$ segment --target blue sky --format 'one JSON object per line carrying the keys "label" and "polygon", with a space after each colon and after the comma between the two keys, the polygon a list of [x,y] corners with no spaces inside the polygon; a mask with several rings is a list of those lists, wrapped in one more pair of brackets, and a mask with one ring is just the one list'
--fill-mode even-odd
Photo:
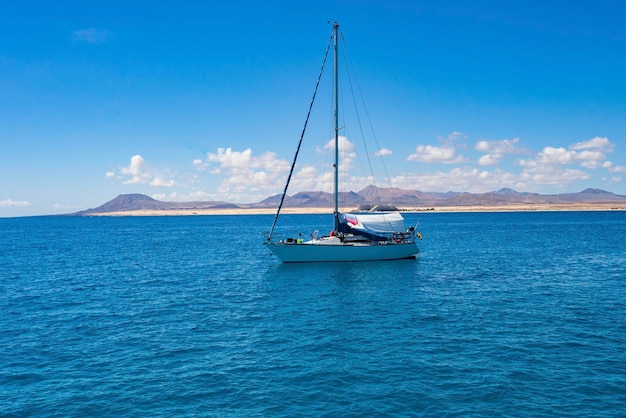
{"label": "blue sky", "polygon": [[[314,2],[200,1],[154,2],[85,1],[27,2],[4,2],[0,15],[0,217],[66,213],[98,206],[121,193],[144,193],[163,200],[218,200],[251,203],[281,192],[301,131],[331,28],[327,20],[339,20],[379,146],[384,149],[387,177],[374,179],[377,185],[429,191],[487,192],[507,187],[523,192],[554,193],[576,192],[592,186],[626,196],[626,5],[620,1],[318,1]],[[314,111],[290,191],[328,189],[329,99],[325,96],[332,84],[325,77],[320,88],[321,110]],[[373,181],[361,160],[365,154],[355,127],[347,124],[342,136],[345,189],[357,191]],[[381,150],[369,147],[370,155]]]}

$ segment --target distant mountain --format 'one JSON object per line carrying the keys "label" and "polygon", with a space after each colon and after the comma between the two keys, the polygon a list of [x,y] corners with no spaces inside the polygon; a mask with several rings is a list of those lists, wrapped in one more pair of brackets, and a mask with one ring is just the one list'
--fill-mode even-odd
{"label": "distant mountain", "polygon": [[[598,189],[586,189],[578,193],[567,193],[555,195],[544,195],[532,193],[521,193],[506,187],[497,191],[479,194],[454,192],[439,193],[393,188],[379,188],[375,186],[369,186],[358,192],[340,192],[340,201],[342,206],[355,208],[360,205],[395,205],[400,208],[410,208],[448,206],[485,206],[519,204],[553,204],[614,202],[625,203],[626,197]],[[237,204],[219,201],[189,202],[167,202],[159,201],[142,194],[121,194],[112,200],[96,208],[74,214],[80,216],[101,213],[146,210],[181,210],[229,208],[277,208],[282,195],[273,195],[257,203],[247,204]],[[332,194],[324,192],[299,192],[285,198],[283,207],[300,207],[309,208],[332,207],[333,201]]]}
{"label": "distant mountain", "polygon": [[159,201],[142,194],[121,194],[112,200],[96,208],[83,211],[77,213],[74,215],[83,216],[100,213],[115,212],[146,210],[182,210],[226,208],[239,208],[240,206],[232,203],[217,201],[189,202],[169,202]]}
{"label": "distant mountain", "polygon": [[[332,207],[333,203],[333,195],[326,192],[299,192],[291,196],[286,196],[283,206],[288,207]],[[365,202],[365,198],[354,192],[343,192],[339,194],[339,199],[342,204],[349,206],[356,206]],[[267,208],[278,207],[282,195],[278,194],[265,199],[260,202],[243,206],[258,208]]]}
{"label": "distant mountain", "polygon": [[559,197],[568,201],[569,202],[605,202],[624,201],[626,198],[626,196],[614,195],[616,194],[599,189],[595,189],[589,188],[577,193],[569,193],[558,195]]}
{"label": "distant mountain", "polygon": [[498,191],[494,192],[492,192],[490,193],[501,195],[514,195],[527,194],[525,193],[520,193],[512,189],[508,188],[503,188]]}
{"label": "distant mountain", "polygon": [[158,201],[148,196],[141,194],[121,194],[112,200],[95,209],[91,209],[84,212],[104,212],[129,211],[147,209],[156,210],[163,209],[168,203]]}
{"label": "distant mountain", "polygon": [[506,188],[495,192],[490,192],[482,194],[462,193],[447,198],[443,203],[444,206],[482,206],[497,205],[520,204],[556,204],[579,203],[618,202],[626,202],[626,196],[622,196],[609,192],[597,189],[587,189],[577,193],[569,193],[554,195],[545,195],[533,193],[520,193],[510,189]]}
{"label": "distant mountain", "polygon": [[424,192],[413,190],[408,190],[396,188],[380,188],[370,185],[356,194],[364,197],[365,201],[361,203],[376,205],[374,204],[387,204],[392,203],[401,206],[441,205],[445,200],[460,194],[455,192],[440,193],[430,192]]}

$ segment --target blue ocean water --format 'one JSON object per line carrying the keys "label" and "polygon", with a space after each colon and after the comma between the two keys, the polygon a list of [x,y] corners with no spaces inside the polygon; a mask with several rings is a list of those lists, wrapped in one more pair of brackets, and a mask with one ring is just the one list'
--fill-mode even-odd
{"label": "blue ocean water", "polygon": [[[268,231],[273,216],[222,216],[94,218],[55,217],[0,219],[0,416],[566,416],[623,416],[626,411],[626,212],[608,212],[452,213],[407,214],[410,224],[419,220],[423,236],[420,259],[389,262],[284,265],[266,251],[260,231]],[[311,231],[332,222],[325,215],[286,215],[279,225],[284,233]]]}

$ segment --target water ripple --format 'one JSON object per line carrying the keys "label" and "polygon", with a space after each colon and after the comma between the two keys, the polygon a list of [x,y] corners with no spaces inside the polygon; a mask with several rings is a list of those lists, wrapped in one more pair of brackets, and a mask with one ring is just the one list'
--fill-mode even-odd
{"label": "water ripple", "polygon": [[[620,416],[626,403],[626,305],[624,213],[571,213],[505,214],[419,214],[425,237],[420,260],[385,263],[281,265],[260,245],[261,237],[247,233],[265,229],[272,218],[261,216],[154,218],[56,218],[0,219],[0,365],[0,415],[31,416],[414,416]],[[293,216],[287,226],[310,229],[326,219],[319,216]]]}

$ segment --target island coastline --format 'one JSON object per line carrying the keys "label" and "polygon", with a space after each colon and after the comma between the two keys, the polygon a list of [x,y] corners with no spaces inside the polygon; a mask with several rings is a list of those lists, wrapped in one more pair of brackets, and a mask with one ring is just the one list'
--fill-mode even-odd
{"label": "island coastline", "polygon": [[[400,208],[399,211],[405,213],[425,213],[478,212],[524,212],[547,211],[605,211],[626,210],[626,202],[600,202],[590,203],[580,203],[530,204],[488,205],[456,206],[444,206]],[[85,214],[80,216],[99,217],[144,216],[187,216],[226,215],[270,215],[276,213],[276,208],[201,208],[196,209],[147,209],[101,212]],[[281,210],[282,214],[325,214],[330,213],[330,208],[308,207],[288,207]]]}

